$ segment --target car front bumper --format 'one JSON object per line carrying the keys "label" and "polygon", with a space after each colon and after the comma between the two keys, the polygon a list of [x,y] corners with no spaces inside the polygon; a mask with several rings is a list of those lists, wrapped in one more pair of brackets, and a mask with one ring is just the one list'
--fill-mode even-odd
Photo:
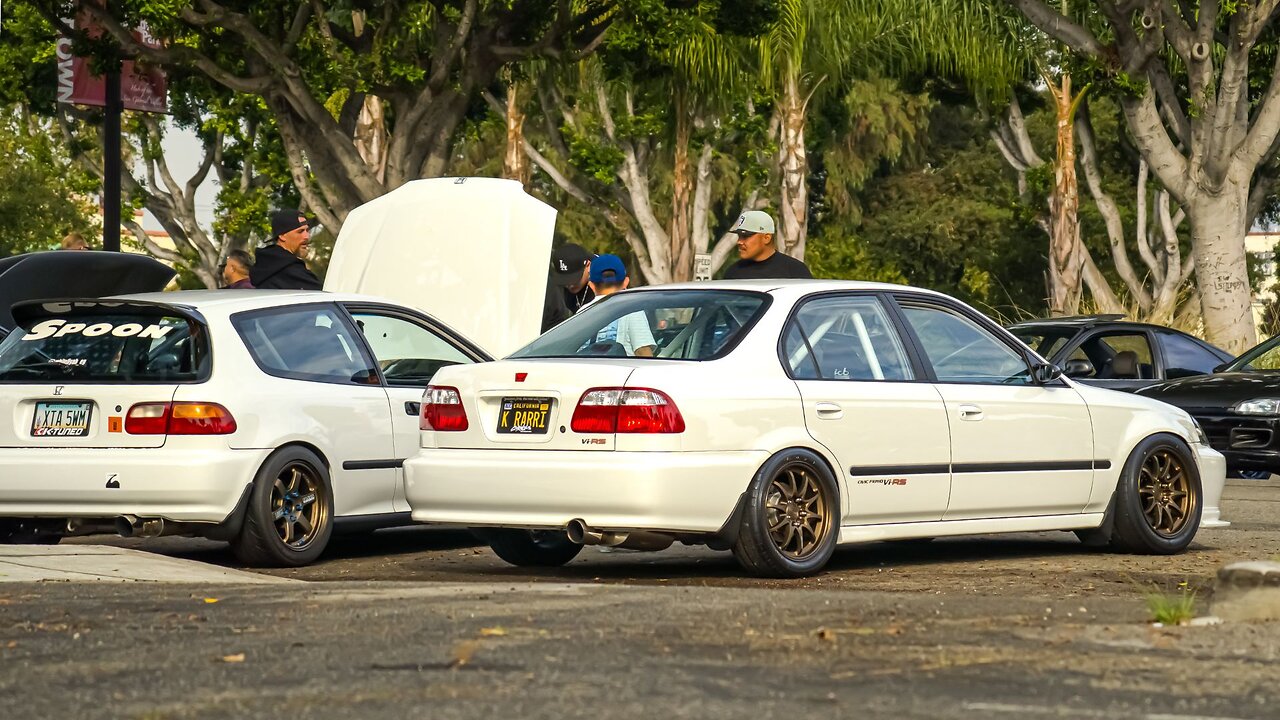
{"label": "car front bumper", "polygon": [[757,470],[769,457],[765,451],[680,453],[597,451],[484,450],[424,449],[404,464],[407,497],[414,521],[533,529],[563,528],[572,520],[580,520],[590,527],[608,531],[650,530],[695,533],[714,533],[724,527]]}
{"label": "car front bumper", "polygon": [[1280,473],[1280,418],[1235,415],[1197,410],[1191,412],[1204,430],[1212,446],[1226,457],[1227,469],[1232,472],[1244,470],[1257,470]]}
{"label": "car front bumper", "polygon": [[1220,504],[1225,485],[1227,462],[1222,453],[1203,445],[1194,445],[1201,478],[1203,505],[1200,528],[1217,528],[1228,527],[1230,523],[1221,519]]}
{"label": "car front bumper", "polygon": [[141,449],[105,448],[11,448],[0,450],[0,517],[108,518],[126,515],[183,522],[222,523],[236,508],[244,491],[271,450],[195,449],[171,442],[164,447]]}

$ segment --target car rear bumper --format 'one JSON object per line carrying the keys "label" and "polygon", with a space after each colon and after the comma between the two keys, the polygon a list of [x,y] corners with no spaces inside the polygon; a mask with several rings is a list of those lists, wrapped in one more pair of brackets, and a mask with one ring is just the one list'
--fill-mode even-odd
{"label": "car rear bumper", "polygon": [[1200,528],[1217,528],[1229,526],[1230,523],[1221,519],[1220,504],[1225,485],[1227,461],[1221,453],[1203,445],[1194,445],[1200,472],[1203,502]]}
{"label": "car rear bumper", "polygon": [[151,449],[55,449],[12,448],[0,450],[0,517],[110,518],[125,515],[185,522],[222,522],[235,510],[240,498],[270,450],[199,449],[168,447]]}
{"label": "car rear bumper", "polygon": [[562,528],[575,518],[603,531],[656,530],[696,533],[716,532],[723,527],[758,468],[768,459],[767,451],[679,453],[672,454],[653,452],[425,449],[404,464],[407,497],[414,521],[470,525],[528,528]]}

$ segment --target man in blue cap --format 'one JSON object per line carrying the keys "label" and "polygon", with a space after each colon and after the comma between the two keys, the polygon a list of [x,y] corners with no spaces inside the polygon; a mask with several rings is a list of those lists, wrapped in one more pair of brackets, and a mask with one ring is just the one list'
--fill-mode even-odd
{"label": "man in blue cap", "polygon": [[[613,321],[597,332],[594,342],[613,342],[622,346],[628,356],[653,357],[657,346],[645,312],[637,311]],[[624,263],[617,255],[603,254],[591,260],[588,283],[597,298],[620,292],[628,287],[629,281]]]}

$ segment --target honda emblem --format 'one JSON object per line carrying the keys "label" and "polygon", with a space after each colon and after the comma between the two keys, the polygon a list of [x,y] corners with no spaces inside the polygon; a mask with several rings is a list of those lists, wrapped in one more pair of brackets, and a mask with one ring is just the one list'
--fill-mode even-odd
{"label": "honda emblem", "polygon": [[64,390],[64,386],[55,386],[53,393],[54,396],[59,396],[63,395]]}

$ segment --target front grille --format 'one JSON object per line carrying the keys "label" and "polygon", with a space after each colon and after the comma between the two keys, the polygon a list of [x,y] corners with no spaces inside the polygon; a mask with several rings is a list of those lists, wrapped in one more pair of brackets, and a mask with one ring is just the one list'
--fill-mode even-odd
{"label": "front grille", "polygon": [[1273,427],[1277,421],[1273,420],[1224,415],[1219,412],[1205,412],[1192,410],[1191,414],[1200,424],[1214,449],[1221,451],[1235,449],[1256,449],[1270,446],[1274,438]]}

